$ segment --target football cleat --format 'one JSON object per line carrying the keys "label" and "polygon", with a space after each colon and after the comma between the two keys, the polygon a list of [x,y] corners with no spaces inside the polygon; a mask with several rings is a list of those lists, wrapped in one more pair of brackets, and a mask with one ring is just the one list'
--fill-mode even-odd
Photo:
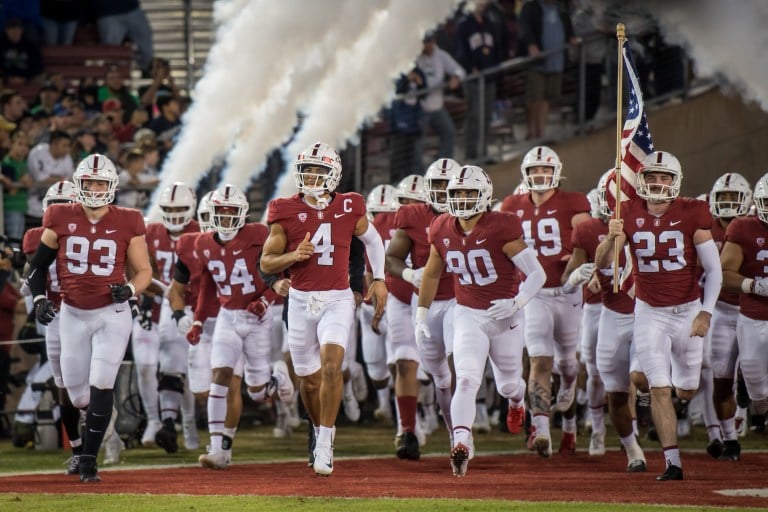
{"label": "football cleat", "polygon": [[147,424],[141,439],[141,445],[145,447],[154,446],[155,442],[155,437],[156,435],[162,427],[162,423],[158,420],[150,420]]}
{"label": "football cleat", "polygon": [[276,382],[276,392],[281,401],[285,403],[289,403],[293,400],[294,394],[294,388],[293,383],[291,380],[288,368],[285,362],[281,360],[279,360],[273,363],[273,377]]}
{"label": "football cleat", "polygon": [[523,405],[518,407],[509,406],[506,421],[507,431],[512,434],[517,434],[521,432],[525,421],[525,409]]}
{"label": "football cleat", "polygon": [[166,418],[163,422],[163,426],[157,433],[155,437],[155,443],[169,454],[178,452],[177,432],[175,428],[175,424],[174,420],[170,418]]}
{"label": "football cleat", "polygon": [[666,468],[665,472],[655,478],[658,481],[683,480],[683,471],[680,467],[670,464]]}
{"label": "football cleat", "polygon": [[326,444],[321,444],[317,443],[315,448],[313,468],[316,474],[320,476],[330,476],[333,471],[333,449],[332,445]]}
{"label": "football cleat", "polygon": [[80,458],[79,469],[80,481],[83,483],[97,483],[101,481],[98,473],[95,456],[81,455]]}
{"label": "football cleat", "polygon": [[725,461],[738,461],[740,458],[740,453],[741,449],[740,444],[737,440],[726,440],[723,444],[722,453],[719,455],[718,460]]}
{"label": "football cleat", "polygon": [[215,470],[226,470],[231,462],[231,450],[225,450],[214,452],[209,450],[208,452],[199,456],[198,461],[202,467]]}
{"label": "football cleat", "polygon": [[627,472],[632,473],[642,472],[646,472],[647,468],[646,467],[646,461],[642,459],[636,459],[631,461],[630,461],[627,467]]}
{"label": "football cleat", "polygon": [[121,453],[124,449],[124,445],[122,440],[117,433],[113,431],[113,434],[103,442],[105,453],[102,463],[105,465],[111,465],[120,464]]}
{"label": "football cleat", "polygon": [[576,379],[574,379],[572,383],[568,386],[561,385],[558,391],[556,401],[551,407],[551,412],[566,412],[574,402],[576,394]]}
{"label": "football cleat", "polygon": [[410,460],[419,460],[420,458],[419,441],[415,434],[411,432],[404,432],[402,435],[398,436],[398,442],[396,454],[399,459]]}
{"label": "football cleat", "polygon": [[[552,455],[552,450],[551,439],[546,435],[536,433],[533,437],[533,441],[532,445],[534,450],[542,457],[546,458],[550,458]],[[561,448],[562,450],[562,443]]]}
{"label": "football cleat", "polygon": [[65,473],[67,475],[78,475],[79,473],[80,455],[74,455],[68,459],[65,463],[67,467],[66,466]]}
{"label": "football cleat", "polygon": [[606,450],[605,445],[605,431],[600,432],[593,432],[590,439],[589,452],[589,456],[600,456],[605,455]]}
{"label": "football cleat", "polygon": [[711,440],[706,449],[707,452],[712,458],[717,459],[720,457],[723,451],[723,443],[719,438]]}
{"label": "football cleat", "polygon": [[470,449],[464,443],[459,443],[452,448],[450,458],[453,475],[459,477],[465,476],[467,469],[470,456]]}
{"label": "football cleat", "polygon": [[576,450],[576,434],[569,432],[563,432],[558,452],[560,455],[564,455],[569,456],[574,455]]}

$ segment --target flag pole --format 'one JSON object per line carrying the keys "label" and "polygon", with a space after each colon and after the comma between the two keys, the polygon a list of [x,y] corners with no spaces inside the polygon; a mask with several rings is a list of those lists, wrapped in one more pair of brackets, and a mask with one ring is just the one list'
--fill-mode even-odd
{"label": "flag pole", "polygon": [[[615,178],[615,199],[614,218],[620,219],[621,191],[621,162],[622,118],[623,96],[622,92],[624,59],[623,56],[623,45],[625,41],[625,25],[619,22],[616,27],[617,47],[618,47],[617,56],[617,106],[616,129],[616,141]],[[622,248],[615,244],[614,248],[613,267],[613,293],[618,293],[619,289],[619,267],[620,253]]]}

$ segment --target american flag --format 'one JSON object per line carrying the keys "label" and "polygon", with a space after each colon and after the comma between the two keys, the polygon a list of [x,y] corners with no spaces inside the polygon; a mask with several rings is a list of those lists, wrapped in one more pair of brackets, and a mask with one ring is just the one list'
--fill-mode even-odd
{"label": "american flag", "polygon": [[[629,86],[629,102],[627,114],[622,133],[621,148],[621,181],[622,201],[637,197],[635,188],[637,183],[637,174],[641,167],[641,163],[646,156],[654,151],[652,139],[644,106],[641,88],[629,45],[625,40],[622,48],[626,75]],[[607,184],[610,198],[614,200],[615,192],[615,178],[611,177]]]}

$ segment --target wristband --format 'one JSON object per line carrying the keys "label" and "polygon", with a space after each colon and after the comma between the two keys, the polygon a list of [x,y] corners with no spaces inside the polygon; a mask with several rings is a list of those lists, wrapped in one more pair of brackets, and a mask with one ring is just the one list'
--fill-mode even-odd
{"label": "wristband", "polygon": [[44,295],[39,295],[33,298],[33,304],[35,304],[40,300],[46,299],[48,298]]}
{"label": "wristband", "polygon": [[402,279],[412,284],[413,282],[413,276],[415,271],[411,268],[408,267],[404,268],[401,274],[402,275]]}
{"label": "wristband", "polygon": [[746,278],[742,280],[741,284],[741,288],[742,292],[746,294],[753,293],[754,291],[754,279],[748,278]]}
{"label": "wristband", "polygon": [[429,307],[419,306],[416,313],[415,318],[417,322],[420,321],[426,320],[426,319],[428,315]]}

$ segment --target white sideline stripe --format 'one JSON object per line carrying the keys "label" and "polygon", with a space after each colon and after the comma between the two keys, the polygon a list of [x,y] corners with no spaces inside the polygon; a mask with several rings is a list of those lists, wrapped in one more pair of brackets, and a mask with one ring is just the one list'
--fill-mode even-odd
{"label": "white sideline stripe", "polygon": [[768,488],[753,488],[751,489],[726,489],[715,491],[716,493],[721,494],[726,496],[745,497],[768,497]]}

